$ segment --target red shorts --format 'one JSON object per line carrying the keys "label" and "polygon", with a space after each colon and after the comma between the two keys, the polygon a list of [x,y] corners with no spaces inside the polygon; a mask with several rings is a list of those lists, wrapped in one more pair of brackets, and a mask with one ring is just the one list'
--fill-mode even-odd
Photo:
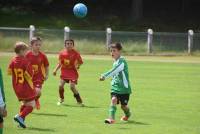
{"label": "red shorts", "polygon": [[26,84],[19,86],[18,84],[18,87],[13,88],[17,97],[19,101],[27,101],[34,100],[37,94],[35,90],[31,88],[28,84]]}
{"label": "red shorts", "polygon": [[17,100],[22,101],[27,101],[25,102],[30,101],[31,101],[36,99],[37,95],[36,95],[33,97],[25,99],[20,99],[20,98]]}
{"label": "red shorts", "polygon": [[67,83],[72,83],[77,84],[78,83],[77,80],[67,79],[62,79]]}
{"label": "red shorts", "polygon": [[36,91],[32,91],[28,92],[24,93],[25,92],[21,93],[16,94],[19,101],[31,101],[35,99],[37,95]]}

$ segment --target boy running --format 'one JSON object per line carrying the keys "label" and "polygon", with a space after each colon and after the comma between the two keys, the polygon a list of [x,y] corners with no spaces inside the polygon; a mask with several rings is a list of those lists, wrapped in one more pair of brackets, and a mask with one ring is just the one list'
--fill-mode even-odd
{"label": "boy running", "polygon": [[19,114],[17,114],[14,118],[15,121],[19,123],[19,124],[22,128],[26,128],[26,126],[24,122],[26,116],[30,114],[33,110],[35,106],[35,99],[37,95],[35,90],[34,87],[33,82],[32,80],[34,75],[32,74],[34,73],[31,65],[25,57],[25,54],[28,48],[28,46],[23,42],[17,42],[15,45],[14,50],[16,54],[16,55],[11,61],[8,68],[8,74],[11,75],[12,75],[12,82],[13,88],[18,99],[22,103],[21,105]]}
{"label": "boy running", "polygon": [[68,39],[70,40],[65,40],[65,49],[60,52],[59,55],[59,62],[53,72],[53,74],[55,77],[57,70],[61,68],[60,82],[59,87],[59,93],[60,99],[58,103],[56,104],[58,105],[62,104],[64,101],[64,87],[65,83],[69,83],[71,91],[72,91],[76,100],[78,105],[84,106],[82,100],[78,91],[76,87],[76,86],[78,79],[78,70],[81,64],[83,64],[83,63],[82,59],[80,55],[74,48],[74,40]]}
{"label": "boy running", "polygon": [[120,101],[121,105],[121,108],[123,111],[125,115],[120,119],[123,121],[128,121],[129,118],[131,114],[128,105],[129,97],[131,93],[131,89],[129,79],[128,69],[128,65],[126,61],[121,55],[121,53],[122,47],[120,43],[114,43],[113,45],[112,43],[110,49],[112,58],[114,59],[113,68],[107,72],[101,75],[100,80],[100,81],[104,81],[107,78],[112,77],[111,86],[111,104],[109,110],[109,118],[107,119],[105,119],[105,123],[111,124],[115,123],[115,114],[117,109],[116,106]]}
{"label": "boy running", "polygon": [[36,109],[40,110],[40,104],[39,99],[41,95],[41,91],[43,82],[48,79],[49,69],[49,64],[48,60],[46,56],[43,52],[40,51],[40,49],[42,42],[40,38],[38,37],[33,37],[30,42],[31,51],[28,51],[26,55],[26,57],[31,64],[34,71],[34,76],[35,76],[33,80],[35,89],[37,93],[36,102]]}

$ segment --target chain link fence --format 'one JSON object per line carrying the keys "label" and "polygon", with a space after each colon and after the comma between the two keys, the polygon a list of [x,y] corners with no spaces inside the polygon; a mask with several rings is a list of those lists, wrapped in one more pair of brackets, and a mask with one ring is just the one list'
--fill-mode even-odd
{"label": "chain link fence", "polygon": [[[13,46],[16,41],[23,41],[29,44],[29,38],[32,36],[40,36],[43,41],[42,50],[46,52],[52,53],[56,53],[60,51],[60,50],[64,48],[64,39],[70,38],[75,40],[75,46],[81,53],[86,54],[108,54],[108,47],[111,42],[121,42],[123,45],[123,53],[127,55],[134,55],[138,54],[144,55],[152,53],[155,54],[169,54],[188,53],[189,47],[191,45],[191,52],[200,52],[200,33],[196,33],[190,35],[187,33],[175,33],[155,32],[150,34],[147,32],[132,32],[112,31],[110,28],[110,33],[107,31],[98,31],[76,30],[70,30],[68,27],[67,30],[63,29],[49,29],[13,28],[0,27],[0,51],[13,51]],[[190,41],[187,40],[190,39]]]}
{"label": "chain link fence", "polygon": [[21,41],[28,42],[29,40],[29,29],[27,28],[13,28],[1,27],[0,30],[0,51],[13,51],[13,47],[16,41]]}

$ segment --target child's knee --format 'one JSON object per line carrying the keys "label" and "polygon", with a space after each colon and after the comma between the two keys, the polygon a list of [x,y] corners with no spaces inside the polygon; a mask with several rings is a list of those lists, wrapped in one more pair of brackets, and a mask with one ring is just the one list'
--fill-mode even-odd
{"label": "child's knee", "polygon": [[70,83],[70,88],[71,90],[75,90],[76,88],[75,89],[75,84],[74,83]]}
{"label": "child's knee", "polygon": [[117,97],[112,97],[111,102],[112,104],[116,105],[117,103]]}
{"label": "child's knee", "polygon": [[22,103],[26,106],[30,106],[34,108],[35,106],[35,100],[31,100],[33,101],[25,101]]}
{"label": "child's knee", "polygon": [[63,85],[59,85],[59,90],[64,90],[64,86]]}
{"label": "child's knee", "polygon": [[70,89],[73,90],[75,90],[75,87],[70,85]]}
{"label": "child's knee", "polygon": [[40,98],[41,94],[41,88],[36,88],[37,97],[38,95]]}
{"label": "child's knee", "polygon": [[127,105],[121,105],[121,109],[124,110],[128,109]]}
{"label": "child's knee", "polygon": [[65,84],[65,81],[63,80],[61,80],[59,84],[59,89],[63,89]]}

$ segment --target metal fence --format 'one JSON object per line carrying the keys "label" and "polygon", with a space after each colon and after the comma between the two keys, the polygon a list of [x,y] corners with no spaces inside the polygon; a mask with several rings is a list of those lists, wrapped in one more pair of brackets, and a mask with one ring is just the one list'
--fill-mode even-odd
{"label": "metal fence", "polygon": [[75,40],[76,47],[81,53],[92,54],[106,54],[109,46],[111,42],[121,42],[123,45],[123,52],[128,55],[141,54],[149,54],[154,53],[152,54],[161,53],[168,54],[172,53],[176,54],[177,53],[187,53],[191,54],[191,53],[196,51],[200,51],[200,33],[195,33],[191,30],[188,31],[188,33],[175,33],[157,32],[153,32],[152,28],[145,32],[132,32],[112,31],[112,29],[108,28],[104,31],[98,31],[76,30],[70,30],[69,26],[62,29],[38,29],[31,25],[29,28],[16,28],[0,27],[0,51],[12,51],[13,45],[16,41],[23,41],[28,43],[30,38],[34,36],[40,36],[43,41],[42,49],[46,52],[58,52],[63,48],[64,40],[65,39],[71,38]]}

